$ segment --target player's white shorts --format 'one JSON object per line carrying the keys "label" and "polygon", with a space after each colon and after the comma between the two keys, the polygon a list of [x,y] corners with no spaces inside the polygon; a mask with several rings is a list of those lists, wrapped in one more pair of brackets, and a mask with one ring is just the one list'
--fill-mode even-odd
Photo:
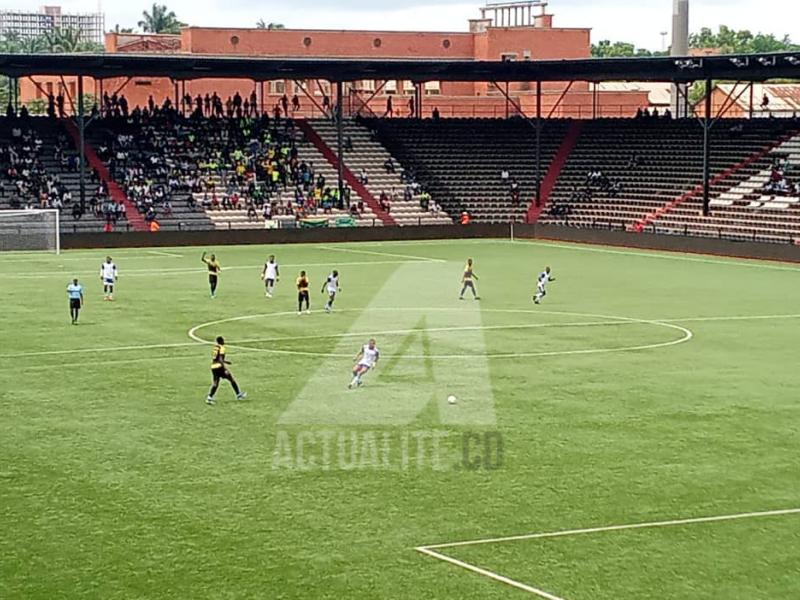
{"label": "player's white shorts", "polygon": [[373,365],[368,364],[364,362],[360,362],[357,364],[357,368],[362,368],[366,370],[367,370],[371,369]]}
{"label": "player's white shorts", "polygon": [[103,281],[104,285],[112,285],[112,287],[115,283],[114,279],[110,278],[104,278]]}
{"label": "player's white shorts", "polygon": [[540,293],[544,293],[546,292],[545,285],[541,284],[537,284],[537,291]]}
{"label": "player's white shorts", "polygon": [[335,288],[329,287],[327,289],[328,294],[331,295],[335,294],[339,291]]}

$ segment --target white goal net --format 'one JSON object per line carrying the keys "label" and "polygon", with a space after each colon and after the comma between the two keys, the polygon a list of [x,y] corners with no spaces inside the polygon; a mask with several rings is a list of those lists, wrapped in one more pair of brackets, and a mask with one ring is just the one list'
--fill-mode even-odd
{"label": "white goal net", "polygon": [[60,222],[58,210],[52,209],[43,210],[0,210],[0,251],[26,251],[39,250],[60,253]]}

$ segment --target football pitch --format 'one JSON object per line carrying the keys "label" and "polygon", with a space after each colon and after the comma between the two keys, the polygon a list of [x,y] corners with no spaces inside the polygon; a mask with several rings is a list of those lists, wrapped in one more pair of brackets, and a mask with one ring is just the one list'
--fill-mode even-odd
{"label": "football pitch", "polygon": [[[2,313],[6,357],[0,380],[0,598],[188,599],[315,598],[547,598],[554,600],[788,599],[796,597],[800,575],[800,406],[796,348],[800,332],[800,267],[789,264],[540,242],[487,240],[73,251],[62,254],[7,253],[0,256],[0,272],[7,294]],[[232,372],[249,397],[239,402],[223,380],[215,406],[206,406],[213,339],[224,335]],[[354,356],[369,338],[375,338],[382,357],[359,389],[347,390]],[[120,271],[114,302],[104,302],[98,268],[109,253]],[[66,286],[74,276],[86,287],[79,326],[70,326]],[[274,298],[266,298],[259,274],[269,254],[275,254],[282,274]],[[201,251],[216,251],[222,267],[217,299],[210,297]],[[458,298],[464,262],[473,257],[480,300]],[[311,280],[311,314],[298,315],[295,279],[302,268]],[[342,285],[331,315],[323,312],[325,277],[337,268]],[[541,306],[532,302],[537,276],[548,265],[555,277]]]}

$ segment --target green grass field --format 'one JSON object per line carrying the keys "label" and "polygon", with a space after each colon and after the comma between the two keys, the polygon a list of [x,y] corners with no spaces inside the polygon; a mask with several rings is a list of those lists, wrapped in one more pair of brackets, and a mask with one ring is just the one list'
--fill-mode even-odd
{"label": "green grass field", "polygon": [[[798,370],[799,268],[793,265],[541,243],[500,241],[215,247],[223,267],[218,299],[209,299],[200,248],[126,249],[111,253],[121,272],[115,302],[103,302],[98,270],[105,251],[1,255],[0,270],[8,293],[2,317],[7,358],[0,380],[0,598],[200,599],[303,598],[536,598],[530,587],[564,600],[772,599],[797,597],[800,513],[448,547],[441,554],[511,581],[505,583],[414,550],[419,546],[545,532],[800,508]],[[234,374],[249,396],[238,403],[224,381],[214,407],[206,406],[211,348],[204,341],[225,335]],[[373,335],[383,355],[359,390],[347,391],[354,353]],[[73,275],[83,280],[88,295],[79,326],[70,326],[65,288]],[[259,269],[270,252],[276,254],[283,271],[275,299],[265,299]],[[482,301],[457,300],[465,258],[474,257]],[[301,267],[310,273],[313,314],[297,316],[294,280]],[[321,288],[331,268],[340,270],[342,289],[333,314],[324,314]],[[531,303],[536,276],[548,264],[556,277],[542,306]]]}

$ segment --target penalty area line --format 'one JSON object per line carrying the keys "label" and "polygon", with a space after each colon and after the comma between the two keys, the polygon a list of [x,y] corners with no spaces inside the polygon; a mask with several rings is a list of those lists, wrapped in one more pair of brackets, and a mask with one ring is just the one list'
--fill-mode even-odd
{"label": "penalty area line", "polygon": [[774,510],[666,520],[566,530],[489,538],[420,546],[413,548],[417,552],[470,571],[548,600],[567,600],[545,591],[494,572],[452,557],[438,551],[439,549],[502,543],[514,541],[548,539],[609,532],[683,526],[699,524],[714,523],[760,518],[787,516],[800,514],[800,508]]}
{"label": "penalty area line", "polygon": [[567,600],[554,595],[541,589],[528,585],[495,572],[454,558],[426,547],[419,547],[414,550],[431,557],[454,565],[515,588],[535,595],[548,600]]}

